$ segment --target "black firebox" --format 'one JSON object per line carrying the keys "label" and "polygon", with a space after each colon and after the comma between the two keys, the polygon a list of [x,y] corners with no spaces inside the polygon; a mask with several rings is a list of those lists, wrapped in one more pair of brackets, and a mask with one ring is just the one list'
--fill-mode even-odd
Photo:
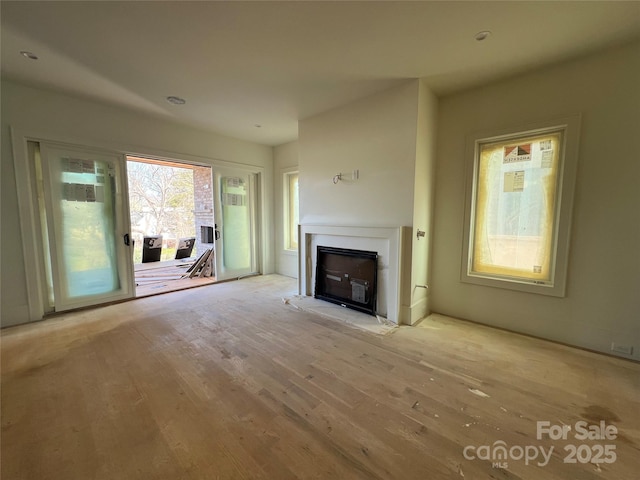
{"label": "black firebox", "polygon": [[378,256],[375,252],[340,248],[317,246],[315,297],[324,300],[349,308],[373,315],[376,315],[377,285],[377,264]]}

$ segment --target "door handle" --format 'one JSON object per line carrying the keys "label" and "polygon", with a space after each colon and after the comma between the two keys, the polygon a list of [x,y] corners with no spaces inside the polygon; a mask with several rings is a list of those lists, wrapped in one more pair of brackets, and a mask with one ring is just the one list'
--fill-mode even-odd
{"label": "door handle", "polygon": [[124,239],[124,243],[126,246],[130,246],[130,237],[129,233],[125,233],[123,239]]}

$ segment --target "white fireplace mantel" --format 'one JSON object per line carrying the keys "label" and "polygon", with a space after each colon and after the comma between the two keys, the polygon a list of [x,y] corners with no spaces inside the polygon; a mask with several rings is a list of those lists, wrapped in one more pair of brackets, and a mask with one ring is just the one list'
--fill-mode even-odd
{"label": "white fireplace mantel", "polygon": [[399,324],[400,316],[402,247],[402,239],[403,227],[360,227],[321,225],[300,225],[300,268],[299,276],[300,284],[300,294],[309,296],[313,295],[315,287],[315,246],[321,243],[326,246],[374,251],[378,251],[378,297],[379,313],[390,321]]}

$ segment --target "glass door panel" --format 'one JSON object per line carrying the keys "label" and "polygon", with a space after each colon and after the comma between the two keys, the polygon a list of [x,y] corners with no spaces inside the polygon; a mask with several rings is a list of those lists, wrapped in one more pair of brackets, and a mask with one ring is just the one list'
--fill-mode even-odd
{"label": "glass door panel", "polygon": [[123,188],[124,159],[116,154],[100,153],[50,144],[42,144],[42,163],[45,188],[45,201],[53,279],[55,311],[60,311],[131,297],[133,293],[131,249],[127,235],[129,225]]}
{"label": "glass door panel", "polygon": [[216,219],[220,233],[220,238],[216,239],[215,245],[216,253],[216,280],[224,280],[248,275],[257,272],[255,205],[255,191],[256,175],[242,170],[217,168],[215,172],[216,198]]}

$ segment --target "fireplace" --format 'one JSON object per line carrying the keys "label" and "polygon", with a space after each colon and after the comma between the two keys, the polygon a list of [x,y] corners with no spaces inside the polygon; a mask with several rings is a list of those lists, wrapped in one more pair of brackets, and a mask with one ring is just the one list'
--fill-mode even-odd
{"label": "fireplace", "polygon": [[299,291],[301,295],[313,296],[315,292],[317,264],[317,246],[324,246],[345,249],[364,250],[377,253],[378,257],[376,304],[376,315],[385,318],[392,323],[400,323],[401,293],[401,266],[406,263],[410,266],[410,259],[406,259],[406,252],[410,252],[412,232],[411,227],[362,227],[358,226],[302,224],[299,228],[299,246],[300,250],[299,277]]}
{"label": "fireplace", "polygon": [[378,256],[377,252],[324,246],[317,246],[315,297],[327,301],[372,315],[376,315]]}

